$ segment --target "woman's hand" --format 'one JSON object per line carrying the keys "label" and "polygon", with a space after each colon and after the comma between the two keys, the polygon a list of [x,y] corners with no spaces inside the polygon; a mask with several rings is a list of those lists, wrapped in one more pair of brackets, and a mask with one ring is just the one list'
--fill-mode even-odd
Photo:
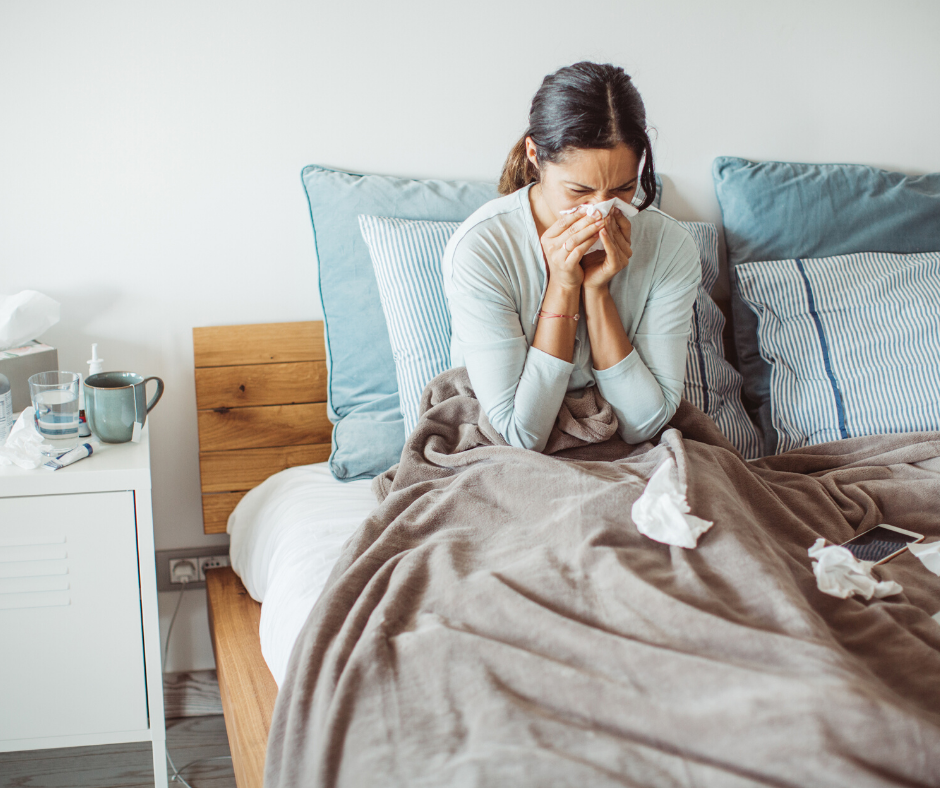
{"label": "woman's hand", "polygon": [[584,278],[584,270],[581,264],[584,255],[597,239],[598,234],[604,223],[604,217],[585,215],[577,213],[564,215],[548,228],[539,240],[549,269],[551,283],[565,289],[580,291]]}
{"label": "woman's hand", "polygon": [[610,281],[617,273],[626,268],[632,255],[631,238],[631,225],[629,220],[615,207],[601,227],[599,235],[604,246],[604,253],[598,252],[599,258],[596,262],[585,261],[584,267],[583,286],[586,290],[598,290],[606,287]]}

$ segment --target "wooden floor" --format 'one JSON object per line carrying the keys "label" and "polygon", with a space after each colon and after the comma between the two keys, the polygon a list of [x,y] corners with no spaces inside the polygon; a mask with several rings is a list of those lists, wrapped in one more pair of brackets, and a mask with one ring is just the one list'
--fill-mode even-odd
{"label": "wooden floor", "polygon": [[[95,747],[68,748],[9,753],[0,753],[0,788],[153,788],[152,750],[149,742]],[[222,715],[167,719],[167,743],[171,756],[178,769],[196,759],[230,754]],[[201,764],[182,771],[182,775],[194,788],[236,788],[231,761],[227,759]],[[171,786],[183,786],[178,781]]]}
{"label": "wooden floor", "polygon": [[198,671],[163,674],[165,716],[167,720],[183,717],[214,715],[221,715],[223,711],[217,675],[215,670]]}

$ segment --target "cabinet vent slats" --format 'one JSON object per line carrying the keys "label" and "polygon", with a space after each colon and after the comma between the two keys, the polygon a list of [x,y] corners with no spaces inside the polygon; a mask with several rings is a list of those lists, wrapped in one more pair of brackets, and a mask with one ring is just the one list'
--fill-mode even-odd
{"label": "cabinet vent slats", "polygon": [[6,578],[40,576],[63,575],[68,574],[68,563],[66,559],[58,560],[14,561],[0,563],[0,579]]}
{"label": "cabinet vent slats", "polygon": [[69,578],[67,574],[57,575],[23,576],[16,577],[0,578],[0,595],[50,591],[60,591],[69,589]]}
{"label": "cabinet vent slats", "polygon": [[54,591],[23,593],[0,594],[0,610],[25,609],[30,608],[68,606],[71,602],[70,593],[67,589],[63,591]]}
{"label": "cabinet vent slats", "polygon": [[67,551],[63,542],[59,544],[31,544],[13,545],[0,547],[0,564],[9,562],[30,561],[41,561],[67,558]]}
{"label": "cabinet vent slats", "polygon": [[0,535],[0,553],[5,547],[43,545],[62,544],[66,542],[66,535],[51,533],[52,534],[37,535],[33,533],[25,534],[6,534]]}
{"label": "cabinet vent slats", "polygon": [[0,544],[0,610],[24,609],[28,608],[70,605],[70,587],[68,573],[68,555],[65,535],[50,534],[40,538],[24,536],[8,537]]}
{"label": "cabinet vent slats", "polygon": [[325,460],[330,454],[332,426],[327,416],[327,372],[323,321],[193,328],[194,356],[204,529],[206,533],[225,533],[228,517],[244,493],[274,473],[292,466]]}

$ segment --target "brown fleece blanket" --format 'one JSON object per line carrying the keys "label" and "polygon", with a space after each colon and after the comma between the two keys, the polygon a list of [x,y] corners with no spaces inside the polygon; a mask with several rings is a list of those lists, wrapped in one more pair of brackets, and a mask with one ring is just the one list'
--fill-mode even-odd
{"label": "brown fleece blanket", "polygon": [[[818,592],[806,550],[820,536],[837,543],[882,521],[940,538],[940,473],[912,464],[940,455],[940,432],[849,439],[747,464],[704,415],[685,402],[657,441],[631,447],[616,438],[547,455],[506,446],[487,422],[462,369],[437,377],[425,392],[421,418],[397,465],[374,484],[382,502],[351,539],[297,641],[277,701],[267,750],[267,788],[329,786],[831,786],[940,785],[940,625],[929,616],[940,609],[940,581],[907,552],[875,571],[902,584],[905,593],[880,600],[837,599]],[[629,513],[652,471],[671,454],[676,459],[693,514],[715,522],[693,551],[654,542],[639,534]]]}

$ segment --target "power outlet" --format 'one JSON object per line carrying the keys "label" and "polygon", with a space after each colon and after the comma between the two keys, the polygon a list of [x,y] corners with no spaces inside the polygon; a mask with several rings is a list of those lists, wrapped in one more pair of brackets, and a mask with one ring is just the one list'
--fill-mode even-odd
{"label": "power outlet", "polygon": [[181,584],[185,581],[187,583],[200,580],[200,571],[199,560],[186,558],[180,559],[171,559],[169,562],[169,568],[170,582],[176,584]]}
{"label": "power outlet", "polygon": [[199,559],[199,581],[206,581],[205,571],[210,569],[229,566],[229,556],[225,555],[204,557]]}
{"label": "power outlet", "polygon": [[[192,548],[182,548],[156,552],[156,562],[158,589],[161,592],[179,592],[184,586],[190,589],[205,589],[205,570],[209,568],[230,566],[227,544]],[[179,582],[184,575],[192,578],[188,583]]]}

